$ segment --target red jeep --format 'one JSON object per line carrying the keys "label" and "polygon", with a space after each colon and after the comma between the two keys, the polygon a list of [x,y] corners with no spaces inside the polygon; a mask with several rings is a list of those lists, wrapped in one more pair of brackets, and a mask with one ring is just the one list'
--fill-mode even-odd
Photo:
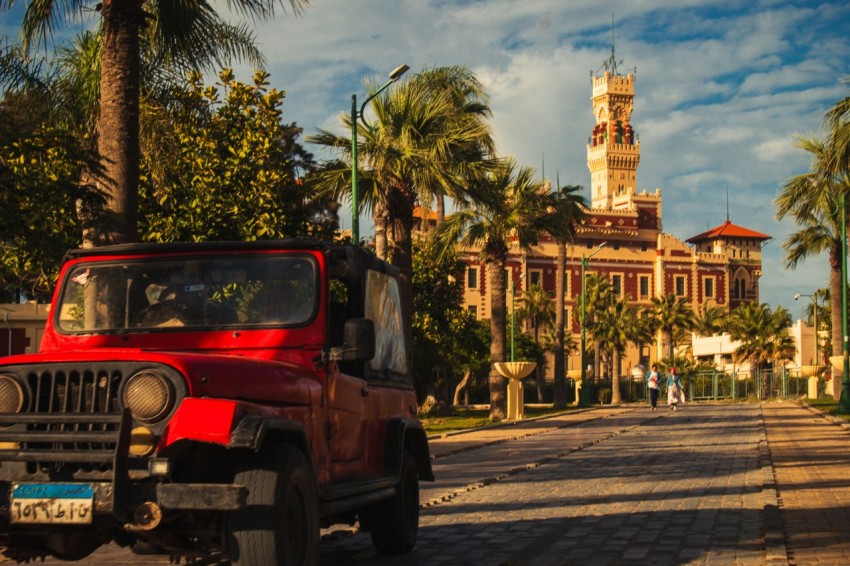
{"label": "red jeep", "polygon": [[418,480],[433,480],[426,436],[416,416],[417,408],[400,312],[397,270],[357,247],[329,245],[313,239],[245,243],[133,244],[71,251],[65,261],[39,353],[0,359],[0,543],[6,556],[21,561],[51,555],[66,559],[80,559],[109,541],[199,560],[227,560],[238,565],[310,564],[318,561],[320,526],[358,520],[381,552],[408,552],[415,544],[418,526]]}

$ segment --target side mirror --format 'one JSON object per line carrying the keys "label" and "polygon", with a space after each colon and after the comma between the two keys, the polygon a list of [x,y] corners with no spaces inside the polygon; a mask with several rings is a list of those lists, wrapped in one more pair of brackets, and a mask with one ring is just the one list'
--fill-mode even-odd
{"label": "side mirror", "polygon": [[371,360],[375,354],[375,329],[373,321],[368,319],[350,319],[345,322],[343,333],[344,342],[341,348],[334,348],[331,353],[332,360],[340,361],[361,362]]}

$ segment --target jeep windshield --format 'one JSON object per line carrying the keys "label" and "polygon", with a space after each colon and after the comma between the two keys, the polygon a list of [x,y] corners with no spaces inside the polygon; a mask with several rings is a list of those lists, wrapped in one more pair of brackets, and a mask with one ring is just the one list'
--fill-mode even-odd
{"label": "jeep windshield", "polygon": [[153,330],[185,329],[202,330],[235,327],[295,326],[309,322],[317,310],[317,265],[312,257],[295,255],[232,256],[171,256],[119,261],[106,260],[82,262],[74,266],[65,276],[59,302],[54,309],[56,327],[63,333],[147,332]]}

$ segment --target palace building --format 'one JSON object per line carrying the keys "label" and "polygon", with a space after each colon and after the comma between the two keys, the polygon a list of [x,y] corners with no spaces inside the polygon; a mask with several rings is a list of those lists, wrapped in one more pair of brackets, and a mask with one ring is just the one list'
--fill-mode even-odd
{"label": "palace building", "polygon": [[[759,281],[762,265],[762,244],[771,237],[729,222],[683,240],[662,230],[662,190],[638,191],[637,171],[641,155],[640,141],[632,120],[635,92],[635,74],[620,74],[615,65],[606,63],[604,73],[592,73],[592,109],[595,120],[587,146],[587,162],[590,174],[591,204],[586,220],[578,227],[574,241],[567,244],[565,321],[575,344],[579,343],[580,326],[573,311],[580,309],[581,293],[580,271],[583,257],[587,258],[586,272],[607,276],[616,295],[628,298],[633,306],[650,307],[652,298],[671,294],[685,298],[695,311],[707,304],[733,309],[744,301],[759,301]],[[532,285],[541,285],[555,300],[556,242],[549,237],[530,249],[511,248],[508,259],[508,287],[514,287],[516,299]],[[460,256],[467,265],[465,304],[480,319],[489,319],[491,296],[488,292],[486,270],[479,258],[479,250],[465,249]],[[626,352],[622,365],[623,373],[640,362],[646,364],[662,357],[665,347],[660,338],[653,348]],[[568,360],[568,368],[579,368],[579,352],[573,352]],[[551,379],[553,370],[550,362],[547,379]]]}

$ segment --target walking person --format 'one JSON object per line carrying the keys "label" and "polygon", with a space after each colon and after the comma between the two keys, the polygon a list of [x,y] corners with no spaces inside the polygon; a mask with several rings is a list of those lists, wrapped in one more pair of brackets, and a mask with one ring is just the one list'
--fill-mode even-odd
{"label": "walking person", "polygon": [[668,404],[673,411],[677,410],[677,406],[680,402],[684,404],[684,397],[683,388],[680,376],[677,373],[675,367],[671,367],[670,372],[667,377],[667,394]]}
{"label": "walking person", "polygon": [[657,410],[657,404],[659,392],[660,376],[657,370],[657,364],[652,364],[651,369],[647,375],[647,380],[650,397],[651,409],[653,411]]}

